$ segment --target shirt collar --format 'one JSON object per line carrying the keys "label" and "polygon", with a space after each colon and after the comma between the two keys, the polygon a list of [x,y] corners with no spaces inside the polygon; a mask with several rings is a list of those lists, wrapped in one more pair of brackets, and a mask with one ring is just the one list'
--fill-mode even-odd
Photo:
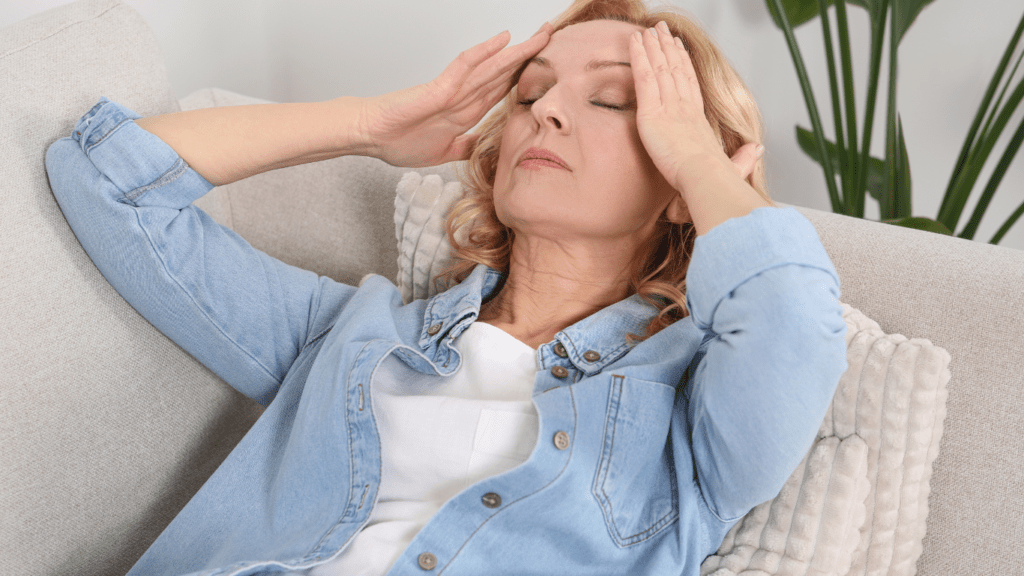
{"label": "shirt collar", "polygon": [[[601,310],[559,332],[554,340],[538,348],[541,369],[564,358],[588,376],[601,372],[606,366],[619,359],[638,341],[631,336],[644,336],[648,324],[660,310],[636,294]],[[478,265],[463,282],[431,298],[425,309],[419,344],[425,350],[436,346],[443,337],[456,338],[478,317],[481,305],[504,281],[503,274],[484,265]]]}

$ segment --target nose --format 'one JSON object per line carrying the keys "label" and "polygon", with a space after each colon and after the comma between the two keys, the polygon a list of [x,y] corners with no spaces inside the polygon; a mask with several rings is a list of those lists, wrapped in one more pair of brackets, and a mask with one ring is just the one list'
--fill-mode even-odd
{"label": "nose", "polygon": [[571,128],[569,114],[564,100],[557,86],[546,91],[541,98],[535,101],[531,108],[533,115],[538,124],[560,132],[569,132]]}

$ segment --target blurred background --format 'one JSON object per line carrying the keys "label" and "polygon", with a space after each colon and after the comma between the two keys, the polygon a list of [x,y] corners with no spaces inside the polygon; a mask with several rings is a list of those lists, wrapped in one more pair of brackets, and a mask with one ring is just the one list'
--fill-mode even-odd
{"label": "blurred background", "polygon": [[[153,0],[125,0],[138,11],[154,31],[165,56],[171,83],[180,98],[199,88],[216,87],[279,102],[318,101],[342,95],[370,96],[431,80],[462,50],[508,28],[517,44],[569,5],[571,0]],[[935,217],[958,154],[982,96],[1024,9],[1020,0],[936,0],[924,9],[901,44],[899,101],[913,177],[913,215]],[[674,0],[670,2],[700,20],[753,91],[765,120],[769,189],[777,201],[831,211],[821,168],[798,149],[794,125],[811,126],[782,32],[773,25],[763,0]],[[812,81],[827,133],[831,134],[831,113],[820,21],[815,20],[796,30]],[[1024,199],[1024,159],[1021,153],[1009,170],[974,239],[986,242]],[[850,7],[851,33],[858,98],[863,99],[868,50],[868,17],[862,9]],[[0,0],[0,28],[66,2],[62,0]],[[871,152],[880,158],[884,153],[884,79]],[[1024,250],[1024,223],[1018,223],[999,245]],[[878,204],[868,197],[865,217],[878,219]],[[964,212],[961,225],[969,218],[980,191],[976,191]],[[1020,123],[1021,110],[1007,132]],[[984,183],[992,167],[981,174]],[[1005,148],[1006,135],[997,150]]]}

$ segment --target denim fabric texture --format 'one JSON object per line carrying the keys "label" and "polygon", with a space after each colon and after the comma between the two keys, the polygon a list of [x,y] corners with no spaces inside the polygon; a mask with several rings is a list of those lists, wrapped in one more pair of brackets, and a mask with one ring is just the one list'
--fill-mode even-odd
{"label": "denim fabric texture", "polygon": [[[724,222],[697,239],[686,285],[690,316],[638,344],[628,336],[641,333],[656,310],[635,295],[568,327],[540,349],[533,398],[540,420],[538,442],[526,463],[469,487],[443,505],[388,572],[393,575],[608,574],[695,574],[734,523],[754,506],[775,496],[809,449],[847,364],[838,276],[812,225],[796,209],[769,207]],[[336,555],[363,526],[376,502],[382,464],[370,383],[397,360],[424,374],[450,374],[460,368],[460,354],[449,344],[476,319],[482,302],[502,284],[500,273],[479,265],[463,283],[426,301],[404,305],[394,283],[376,275],[356,288],[289,266],[255,249],[191,204],[213,187],[165,144],[135,124],[136,113],[104,98],[81,118],[72,134],[49,147],[46,163],[52,189],[71,227],[102,274],[139,313],[232,386],[267,407],[262,417],[133,568],[131,575],[256,574],[301,571]],[[486,507],[480,499],[489,492],[501,495],[500,507]],[[418,559],[432,553],[437,565],[427,571]],[[561,379],[550,371],[558,365],[569,374]]]}

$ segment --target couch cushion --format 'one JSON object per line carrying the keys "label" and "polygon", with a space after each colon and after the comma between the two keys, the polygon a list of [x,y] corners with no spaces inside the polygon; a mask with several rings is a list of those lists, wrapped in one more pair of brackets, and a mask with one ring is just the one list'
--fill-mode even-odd
{"label": "couch cushion", "polygon": [[156,41],[136,11],[114,0],[86,0],[54,9],[0,31],[0,179],[3,191],[0,221],[0,485],[0,574],[123,574],[208,476],[250,425],[255,414],[249,404],[149,325],[112,290],[77,243],[49,189],[43,163],[47,145],[71,132],[76,120],[104,94],[146,115],[177,110]]}

